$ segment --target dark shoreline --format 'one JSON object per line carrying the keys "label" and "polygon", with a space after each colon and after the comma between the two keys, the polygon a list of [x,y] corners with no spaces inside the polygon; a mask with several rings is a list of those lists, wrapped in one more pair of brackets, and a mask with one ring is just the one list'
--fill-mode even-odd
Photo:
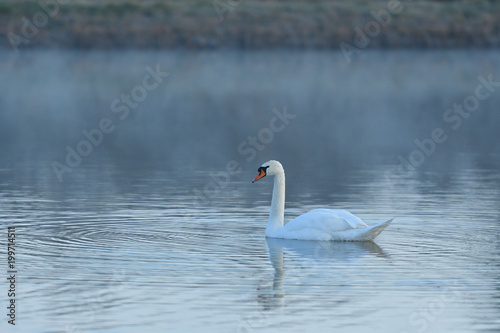
{"label": "dark shoreline", "polygon": [[190,49],[216,49],[220,48],[263,49],[283,48],[290,49],[339,49],[350,52],[366,48],[495,48],[500,47],[500,2],[486,1],[375,1],[356,0],[351,2],[331,1],[279,1],[249,0],[233,1],[234,7],[227,7],[228,0],[216,2],[227,5],[217,9],[212,1],[187,1],[180,3],[168,0],[138,4],[122,0],[115,4],[80,2],[62,5],[63,0],[52,0],[52,6],[42,6],[36,1],[17,2],[4,0],[0,2],[0,47],[14,49],[57,47],[83,49],[112,49],[116,48],[161,49],[185,48]]}

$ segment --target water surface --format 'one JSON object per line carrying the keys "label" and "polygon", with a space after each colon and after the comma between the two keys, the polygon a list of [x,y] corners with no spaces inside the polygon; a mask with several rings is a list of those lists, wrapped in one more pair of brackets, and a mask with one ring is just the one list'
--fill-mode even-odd
{"label": "water surface", "polygon": [[[249,179],[235,181],[229,185],[232,195],[223,196],[210,205],[194,205],[192,193],[170,177],[185,177],[190,175],[160,172],[144,174],[101,175],[102,184],[72,189],[61,201],[58,190],[39,192],[29,183],[17,188],[5,184],[5,175],[12,171],[3,170],[1,203],[3,208],[2,225],[15,225],[18,239],[19,326],[25,332],[134,332],[140,327],[153,331],[211,331],[215,332],[282,331],[298,332],[311,329],[347,332],[369,328],[374,332],[471,331],[497,331],[500,306],[498,295],[500,266],[499,227],[500,175],[497,170],[469,169],[457,172],[443,186],[439,173],[424,182],[415,179],[395,185],[382,176],[385,166],[379,165],[372,169],[352,171],[338,185],[344,190],[325,197],[321,189],[298,193],[288,196],[287,219],[316,207],[346,208],[371,224],[396,216],[395,222],[372,243],[331,243],[264,239],[270,195],[270,184],[260,183],[250,184]],[[289,175],[288,181],[303,181]],[[206,183],[200,177],[198,187]]]}
{"label": "water surface", "polygon": [[[18,303],[16,329],[2,321],[2,330],[30,332],[296,332],[316,330],[330,332],[498,332],[500,328],[500,163],[498,139],[497,95],[493,95],[455,131],[442,118],[443,112],[475,91],[479,75],[496,75],[498,52],[365,52],[358,62],[348,66],[340,54],[316,52],[292,54],[285,52],[204,52],[193,54],[178,52],[70,52],[44,51],[23,54],[2,70],[0,122],[0,217],[3,239],[8,225],[17,227]],[[251,185],[259,165],[272,157],[283,161],[287,176],[286,221],[313,208],[344,208],[372,224],[395,217],[394,222],[372,243],[333,243],[264,239],[272,185],[268,178]],[[104,116],[114,120],[116,129],[60,182],[51,166],[54,161],[65,163],[66,145],[75,148],[84,137],[81,130],[94,128]],[[110,109],[113,100],[142,82],[146,67],[159,64],[172,75],[123,121]],[[449,139],[412,171],[398,172],[401,158],[407,159],[416,148],[414,141],[427,138],[435,127],[446,129]],[[261,149],[255,148],[255,156],[239,152],[237,147],[270,126],[274,107],[281,111],[284,107],[296,116]],[[238,172],[224,176],[229,161],[237,161]],[[8,304],[4,291],[0,302]]]}

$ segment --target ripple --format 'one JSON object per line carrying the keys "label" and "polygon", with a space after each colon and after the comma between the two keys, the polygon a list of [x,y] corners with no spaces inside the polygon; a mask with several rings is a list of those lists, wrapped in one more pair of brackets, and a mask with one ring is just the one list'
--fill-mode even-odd
{"label": "ripple", "polygon": [[[81,330],[107,331],[119,328],[122,332],[147,325],[150,330],[162,330],[167,319],[171,330],[203,330],[203,325],[216,325],[219,330],[232,331],[246,327],[263,332],[286,328],[348,331],[371,327],[382,333],[389,329],[379,321],[390,322],[401,331],[413,331],[409,318],[432,308],[437,299],[444,303],[445,310],[433,321],[427,323],[431,330],[460,332],[479,327],[487,329],[500,327],[492,318],[500,308],[497,292],[500,273],[499,211],[493,202],[500,196],[495,182],[489,178],[491,188],[481,193],[480,209],[470,209],[464,213],[463,192],[450,189],[444,197],[441,190],[427,186],[425,196],[418,192],[400,192],[394,200],[394,192],[380,194],[381,182],[376,171],[364,171],[362,177],[372,181],[357,184],[345,201],[331,203],[332,198],[317,195],[311,187],[306,206],[293,202],[293,209],[287,210],[287,219],[314,207],[344,206],[372,224],[398,214],[397,220],[377,238],[376,243],[327,243],[268,240],[264,238],[269,202],[241,207],[239,199],[243,194],[221,200],[221,206],[190,206],[191,198],[183,193],[176,198],[161,199],[132,193],[119,197],[111,196],[96,204],[96,200],[86,200],[85,195],[92,197],[93,193],[80,193],[83,202],[72,201],[60,211],[56,201],[27,196],[23,200],[21,192],[0,196],[18,235],[19,269],[23,283],[20,298],[24,304],[23,319],[45,326],[39,314],[59,320],[63,332],[67,323]],[[462,177],[460,182],[481,182],[481,188],[487,186],[475,177]]]}

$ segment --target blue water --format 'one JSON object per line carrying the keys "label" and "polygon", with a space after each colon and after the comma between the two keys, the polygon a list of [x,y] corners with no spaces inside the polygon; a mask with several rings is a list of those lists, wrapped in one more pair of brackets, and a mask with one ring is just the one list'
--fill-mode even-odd
{"label": "blue water", "polygon": [[[2,80],[0,203],[1,251],[4,255],[7,226],[16,226],[17,316],[15,329],[3,314],[1,332],[269,332],[498,332],[500,328],[500,176],[496,108],[498,96],[494,94],[455,131],[441,118],[445,110],[474,92],[479,76],[494,73],[499,57],[493,52],[412,53],[408,51],[364,53],[357,64],[346,65],[338,53],[298,53],[284,59],[285,52],[230,53],[134,52],[128,53],[40,51],[24,54],[0,71],[3,77],[18,72],[18,79]],[[394,222],[372,243],[330,243],[265,239],[264,235],[270,203],[272,183],[268,178],[251,185],[260,164],[273,157],[282,160],[287,176],[286,221],[315,207],[347,209],[371,225],[395,217]],[[156,62],[172,75],[123,121],[109,107],[118,95],[130,92]],[[84,129],[96,128],[103,117],[111,118],[117,128],[59,182],[52,162],[65,163],[67,145],[76,150]],[[413,141],[431,137],[436,126],[445,129],[450,138],[411,170],[401,164],[418,148]],[[274,107],[281,111],[285,108],[296,116],[280,131],[276,131],[261,150],[252,145],[249,138],[270,127]],[[7,282],[0,283],[2,308],[7,307]],[[254,147],[255,154],[238,152],[239,145]],[[6,281],[5,255],[1,277]],[[230,161],[236,172],[227,174]]]}

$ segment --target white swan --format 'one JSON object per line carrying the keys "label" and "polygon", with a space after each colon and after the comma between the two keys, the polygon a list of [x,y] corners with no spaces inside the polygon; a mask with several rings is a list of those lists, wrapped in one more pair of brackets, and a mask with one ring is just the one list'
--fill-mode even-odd
{"label": "white swan", "polygon": [[392,219],[382,223],[371,226],[369,226],[356,216],[344,210],[322,209],[315,209],[297,217],[284,225],[285,189],[285,177],[284,170],[280,162],[271,160],[261,165],[258,170],[259,174],[255,178],[252,183],[266,176],[274,176],[274,183],[269,220],[265,233],[266,237],[288,239],[328,241],[332,240],[347,241],[368,241],[372,240],[382,232],[392,221]]}

